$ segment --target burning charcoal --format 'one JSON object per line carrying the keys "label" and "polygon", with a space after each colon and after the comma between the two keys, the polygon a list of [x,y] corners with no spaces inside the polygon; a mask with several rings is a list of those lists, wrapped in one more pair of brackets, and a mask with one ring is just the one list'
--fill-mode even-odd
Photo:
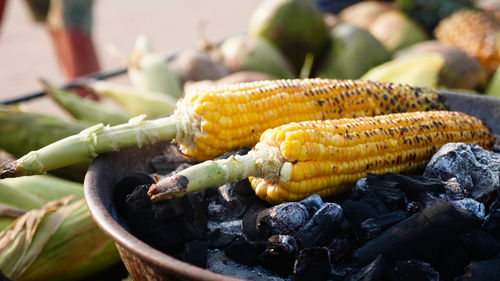
{"label": "burning charcoal", "polygon": [[224,248],[225,255],[235,261],[244,265],[255,265],[258,260],[258,256],[259,252],[256,246],[251,244],[247,241],[243,239],[238,239],[237,239]]}
{"label": "burning charcoal", "polygon": [[180,164],[188,164],[189,166],[200,162],[193,159],[188,159],[184,157],[176,145],[170,145],[165,148],[163,155],[154,157],[150,162],[152,166],[156,173],[166,175],[176,170]]}
{"label": "burning charcoal", "polygon": [[329,279],[331,272],[330,257],[328,249],[325,247],[320,247],[316,248],[308,248],[301,250],[295,262],[294,267],[294,280],[298,281],[307,280],[307,281],[314,280],[325,280]]}
{"label": "burning charcoal", "polygon": [[299,233],[299,237],[303,247],[307,247],[322,246],[330,242],[333,237],[336,228],[339,228],[339,225],[343,217],[342,208],[337,203],[325,203],[313,216],[307,223],[300,228]]}
{"label": "burning charcoal", "polygon": [[485,215],[485,209],[484,204],[481,203],[473,199],[469,198],[465,198],[461,200],[451,201],[450,202],[455,208],[467,210],[471,212],[477,217],[480,219],[484,219]]}
{"label": "burning charcoal", "polygon": [[483,229],[498,239],[500,239],[500,201],[496,200],[490,207],[490,211],[488,216],[487,216],[483,225]]}
{"label": "burning charcoal", "polygon": [[464,267],[471,261],[466,252],[461,245],[459,237],[450,237],[447,242],[443,241],[444,244],[442,252],[439,260],[433,262],[433,263],[438,271],[442,280],[452,280],[456,277],[464,273]]}
{"label": "burning charcoal", "polygon": [[354,253],[354,257],[363,264],[367,264],[380,254],[384,254],[389,262],[393,262],[414,258],[425,260],[431,260],[436,259],[446,242],[451,239],[469,231],[478,226],[480,221],[473,215],[467,211],[454,208],[451,204],[444,202],[439,202],[429,207],[420,213],[415,214],[388,229],[378,236],[365,244]]}
{"label": "burning charcoal", "polygon": [[209,247],[214,248],[227,246],[231,242],[237,237],[243,237],[244,235],[241,229],[242,221],[240,220],[233,220],[235,221],[221,222],[208,221],[208,235]]}
{"label": "burning charcoal", "polygon": [[462,276],[455,279],[457,281],[494,281],[499,280],[500,272],[500,258],[475,262],[474,262],[466,267],[466,273]]}
{"label": "burning charcoal", "polygon": [[392,281],[440,281],[439,273],[428,263],[418,260],[410,260],[406,261],[398,261],[394,267],[389,274],[389,279]]}
{"label": "burning charcoal", "polygon": [[352,199],[358,200],[362,197],[368,192],[369,188],[368,184],[367,183],[367,178],[360,178],[353,187],[351,191],[351,195]]}
{"label": "burning charcoal", "polygon": [[384,187],[392,189],[398,189],[404,192],[406,196],[410,197],[411,199],[415,199],[419,195],[424,192],[441,193],[444,191],[444,183],[438,180],[420,176],[410,175],[406,175],[390,173],[382,174],[384,175],[373,174],[369,173],[367,177],[367,182],[370,190],[374,187]]}
{"label": "burning charcoal", "polygon": [[261,237],[269,237],[275,234],[280,234],[293,235],[309,220],[310,216],[305,206],[297,202],[289,202],[277,205],[260,212],[257,218],[257,230]]}
{"label": "burning charcoal", "polygon": [[305,206],[308,211],[309,215],[312,216],[321,208],[324,203],[320,196],[315,194],[316,195],[312,195],[300,201],[299,203]]}
{"label": "burning charcoal", "polygon": [[379,215],[389,213],[390,211],[381,198],[374,193],[376,192],[370,191],[369,191],[362,197],[360,201],[365,202],[371,206],[376,210]]}
{"label": "burning charcoal", "polygon": [[332,262],[340,263],[340,262],[344,261],[344,259],[347,255],[351,253],[352,248],[352,244],[348,238],[334,238],[327,246],[328,250],[329,248],[330,255]]}
{"label": "burning charcoal", "polygon": [[446,181],[454,177],[463,188],[468,191],[473,199],[484,202],[490,198],[491,194],[499,187],[500,157],[490,152],[484,150],[480,147],[474,144],[454,143],[450,143],[445,145],[434,155],[425,169],[424,176]]}
{"label": "burning charcoal", "polygon": [[385,280],[384,274],[389,271],[390,268],[389,265],[383,257],[384,256],[380,255],[369,264],[352,275],[348,277],[345,281],[380,281]]}
{"label": "burning charcoal", "polygon": [[184,247],[181,252],[175,256],[175,257],[194,265],[205,268],[207,263],[207,258],[208,244],[206,241],[194,240],[190,242],[184,243]]}
{"label": "burning charcoal", "polygon": [[352,227],[354,231],[358,237],[362,236],[362,233],[360,225],[362,221],[364,221],[369,218],[377,217],[379,215],[377,211],[370,205],[362,201],[345,200],[341,205],[343,210],[344,216]]}
{"label": "burning charcoal", "polygon": [[259,259],[264,266],[272,270],[282,276],[286,276],[292,272],[296,254],[298,250],[298,247],[295,239],[293,236],[285,235],[273,235],[268,239],[267,244],[267,248],[263,253],[259,255]]}
{"label": "burning charcoal", "polygon": [[372,239],[378,235],[382,231],[406,218],[406,213],[403,211],[397,211],[379,216],[375,218],[370,218],[366,220],[361,223],[361,229],[365,232],[365,236],[366,240]]}
{"label": "burning charcoal", "polygon": [[462,244],[472,258],[478,260],[491,259],[498,255],[500,251],[500,241],[485,231],[480,229],[477,229],[465,234],[461,236],[461,240]]}

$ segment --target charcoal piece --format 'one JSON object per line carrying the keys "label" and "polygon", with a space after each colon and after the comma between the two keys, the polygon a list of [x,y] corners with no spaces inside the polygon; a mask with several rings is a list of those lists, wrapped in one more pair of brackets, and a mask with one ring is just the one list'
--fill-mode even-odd
{"label": "charcoal piece", "polygon": [[419,203],[415,201],[412,201],[408,203],[406,207],[406,212],[410,215],[412,215],[418,212],[423,208],[422,204]]}
{"label": "charcoal piece", "polygon": [[176,145],[169,145],[164,149],[163,154],[155,157],[150,160],[150,163],[155,172],[159,174],[166,175],[176,170],[180,164],[186,164],[191,165],[199,163],[200,161],[192,159],[188,159],[184,157]]}
{"label": "charcoal piece", "polygon": [[208,201],[204,190],[201,191],[195,192],[187,194],[184,201],[186,213],[185,214],[187,218],[192,224],[196,230],[198,235],[199,239],[206,240],[207,236],[207,218],[208,216],[207,211]]}
{"label": "charcoal piece", "polygon": [[404,192],[406,196],[413,200],[420,194],[423,192],[442,193],[446,189],[444,188],[445,184],[442,181],[434,179],[421,176],[409,175],[405,175],[392,173],[388,173],[381,175],[369,173],[367,176],[367,180],[368,188],[372,189],[375,187],[384,187],[392,189],[399,189]]}
{"label": "charcoal piece", "polygon": [[484,219],[485,217],[485,209],[484,204],[477,201],[471,198],[463,198],[465,199],[450,201],[451,204],[456,208],[467,210],[471,212],[477,217],[480,219]]}
{"label": "charcoal piece", "polygon": [[308,212],[311,217],[321,208],[324,203],[320,196],[316,194],[314,195],[312,195],[300,201],[299,203],[305,206],[308,211]]}
{"label": "charcoal piece", "polygon": [[180,259],[189,263],[200,267],[205,268],[207,264],[207,257],[208,245],[207,241],[195,240],[187,243],[184,243],[184,247],[180,256],[175,256],[182,258]]}
{"label": "charcoal piece", "polygon": [[332,239],[336,229],[340,228],[340,224],[343,218],[342,209],[339,204],[327,202],[323,205],[312,217],[307,223],[300,228],[298,236],[304,248],[305,247],[324,246]]}
{"label": "charcoal piece", "polygon": [[499,187],[500,157],[491,152],[486,151],[479,146],[474,144],[454,143],[450,143],[445,145],[434,154],[424,172],[424,176],[446,181],[452,178],[456,178],[458,183],[470,194],[472,198],[478,201],[483,202],[487,201]]}
{"label": "charcoal piece", "polygon": [[446,181],[444,184],[445,191],[443,195],[446,200],[460,200],[464,199],[466,194],[467,194],[467,191],[463,189],[461,185],[460,185],[455,177],[453,177]]}
{"label": "charcoal piece", "polygon": [[226,159],[232,156],[241,155],[245,155],[253,148],[249,147],[245,147],[235,150],[231,151],[224,154],[215,158],[217,160],[222,159]]}
{"label": "charcoal piece", "polygon": [[464,267],[471,261],[466,252],[461,245],[458,237],[451,237],[444,243],[439,260],[433,262],[440,275],[441,280],[452,280],[456,277],[461,275],[464,271]]}
{"label": "charcoal piece", "polygon": [[461,276],[456,278],[455,281],[495,281],[499,280],[500,272],[500,258],[496,258],[498,259],[494,259],[474,262],[469,265],[465,268],[465,274]]}
{"label": "charcoal piece", "polygon": [[428,263],[418,260],[409,260],[407,261],[398,261],[394,267],[389,274],[389,280],[394,281],[439,281],[440,279],[439,273]]}
{"label": "charcoal piece", "polygon": [[390,213],[384,214],[374,218],[370,218],[366,220],[361,223],[361,228],[364,232],[364,236],[366,240],[372,239],[378,235],[382,231],[406,218],[406,213],[403,211],[395,211]]}
{"label": "charcoal piece", "polygon": [[257,264],[258,260],[258,256],[259,252],[255,245],[250,244],[249,242],[243,239],[237,239],[232,242],[224,248],[224,254],[228,257],[237,262],[241,264],[251,266]]}
{"label": "charcoal piece", "polygon": [[340,263],[344,261],[347,256],[351,253],[353,247],[351,242],[350,239],[346,238],[334,238],[326,247],[329,249],[331,261],[334,263]]}
{"label": "charcoal piece", "polygon": [[[398,188],[394,187],[379,185],[381,186],[375,186],[370,189],[375,195],[381,199],[383,203],[387,206],[390,211],[401,210],[405,209],[407,200],[406,196],[403,191]],[[370,178],[368,178],[368,182],[370,182]]]}
{"label": "charcoal piece", "polygon": [[255,195],[250,198],[248,197],[243,197],[236,193],[235,188],[234,190],[235,185],[227,184],[215,189],[212,193],[214,194],[209,198],[208,211],[208,215],[210,220],[217,221],[225,221],[232,220],[241,219],[247,210],[258,200]]}
{"label": "charcoal piece", "polygon": [[223,232],[219,229],[215,229],[215,230],[209,232],[207,237],[208,241],[208,247],[212,249],[217,248],[222,248],[228,245],[229,244],[239,236],[239,235],[235,233],[231,233]]}
{"label": "charcoal piece", "polygon": [[273,235],[268,239],[267,243],[267,247],[265,251],[259,255],[259,259],[262,265],[284,277],[288,275],[292,272],[296,254],[298,250],[298,246],[296,241],[293,236],[285,235]]}
{"label": "charcoal piece", "polygon": [[261,237],[269,237],[275,234],[280,234],[293,235],[308,221],[310,217],[306,207],[297,202],[289,202],[277,205],[260,212],[257,218],[257,230]]}
{"label": "charcoal piece", "polygon": [[485,220],[485,221],[482,227],[486,231],[498,239],[500,239],[500,201],[496,200],[493,204],[491,204],[489,213]]}
{"label": "charcoal piece", "polygon": [[242,197],[250,197],[254,198],[255,197],[255,193],[248,179],[242,179],[244,180],[239,180],[235,182],[227,184],[228,186],[228,190],[234,190],[235,194],[236,194]]}
{"label": "charcoal piece", "polygon": [[377,212],[378,216],[379,215],[385,214],[390,212],[389,208],[385,205],[384,201],[372,191],[369,191],[359,200],[368,204],[374,208]]}
{"label": "charcoal piece", "polygon": [[126,212],[126,205],[125,203],[127,195],[131,193],[137,187],[141,185],[150,185],[156,182],[150,175],[142,172],[135,172],[123,178],[117,183],[113,189],[113,203],[118,216],[124,215]]}
{"label": "charcoal piece", "polygon": [[254,240],[267,239],[267,237],[265,237],[259,233],[258,228],[258,223],[257,219],[259,218],[259,214],[263,211],[266,210],[266,207],[260,204],[254,204],[249,209],[244,215],[242,219],[242,228],[243,232],[250,240]]}
{"label": "charcoal piece", "polygon": [[467,211],[454,208],[451,204],[444,202],[439,202],[391,227],[375,238],[371,240],[355,251],[354,257],[363,264],[367,264],[380,254],[384,254],[389,262],[393,262],[415,258],[429,261],[436,260],[439,253],[448,240],[470,231],[478,226],[480,222],[474,215]]}
{"label": "charcoal piece", "polygon": [[476,229],[468,233],[462,235],[460,241],[463,246],[471,258],[478,260],[492,259],[498,255],[500,251],[500,241],[494,237],[490,234],[481,229]]}
{"label": "charcoal piece", "polygon": [[307,280],[307,281],[314,280],[327,280],[330,278],[331,270],[330,257],[328,249],[325,247],[318,247],[316,248],[306,248],[300,251],[296,260],[294,266],[293,274],[294,280],[298,281]]}
{"label": "charcoal piece", "polygon": [[378,281],[387,280],[384,276],[385,272],[389,271],[390,267],[389,265],[382,255],[378,255],[372,262],[361,269],[344,280],[347,281]]}
{"label": "charcoal piece", "polygon": [[355,200],[359,200],[368,192],[369,188],[369,187],[367,183],[367,178],[362,178],[358,180],[351,190],[351,198]]}
{"label": "charcoal piece", "polygon": [[379,215],[377,211],[370,205],[365,202],[361,201],[354,201],[348,199],[343,202],[341,206],[343,210],[344,217],[346,218],[353,230],[357,237],[362,237],[361,225],[360,227],[361,222],[369,218],[377,217]]}

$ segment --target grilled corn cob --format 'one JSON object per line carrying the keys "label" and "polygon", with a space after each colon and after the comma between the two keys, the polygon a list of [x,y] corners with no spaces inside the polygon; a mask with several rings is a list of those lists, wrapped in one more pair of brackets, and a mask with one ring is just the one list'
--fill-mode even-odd
{"label": "grilled corn cob", "polygon": [[207,161],[184,170],[173,176],[165,178],[150,187],[148,194],[154,202],[206,188],[219,186],[225,183],[249,177],[257,196],[272,203],[300,200],[312,194],[326,196],[343,192],[368,173],[409,172],[423,168],[435,151],[448,142],[460,142],[475,143],[490,150],[494,142],[492,133],[481,121],[464,113],[445,111],[431,111],[393,114],[382,116],[293,123],[265,131],[254,149],[246,155],[215,161]]}
{"label": "grilled corn cob", "polygon": [[210,159],[237,148],[254,145],[263,131],[286,123],[308,120],[319,120],[349,117],[371,116],[395,112],[418,111],[446,108],[437,92],[429,89],[380,82],[318,79],[266,81],[217,86],[210,88],[199,88],[193,87],[177,105],[177,109],[171,117],[148,121],[140,117],[131,119],[128,124],[107,127],[101,124],[82,131],[79,135],[72,136],[29,154],[3,168],[0,178],[5,177],[44,173],[49,170],[97,156],[98,154],[136,145],[140,146],[163,140],[175,139],[186,156],[203,160]]}
{"label": "grilled corn cob", "polygon": [[500,56],[499,52],[500,48],[498,34],[500,30],[500,26],[491,16],[484,12],[471,10],[461,10],[444,19],[437,27],[434,32],[437,39],[445,43],[462,49],[470,56],[477,59],[483,66],[491,71],[495,71],[500,63]]}

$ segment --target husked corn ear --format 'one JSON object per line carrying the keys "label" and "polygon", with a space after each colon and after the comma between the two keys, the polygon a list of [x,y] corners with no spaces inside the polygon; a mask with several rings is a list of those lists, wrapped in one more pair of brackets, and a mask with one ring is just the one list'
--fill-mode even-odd
{"label": "husked corn ear", "polygon": [[408,172],[423,168],[435,151],[448,142],[458,142],[475,143],[489,150],[494,145],[494,137],[488,128],[478,119],[459,112],[433,111],[392,114],[382,116],[309,121],[288,124],[265,131],[254,149],[244,156],[235,156],[228,159],[203,162],[164,179],[151,186],[148,193],[154,202],[206,188],[219,186],[227,182],[248,177],[258,197],[273,203],[300,200],[312,194],[326,196],[343,192],[350,188],[358,179],[365,177],[367,173]]}
{"label": "husked corn ear", "polygon": [[489,149],[493,146],[492,135],[479,119],[457,112],[438,111],[425,113],[397,114],[367,118],[345,119],[295,123],[268,130],[261,136],[260,143],[278,148],[284,160],[290,164],[290,175],[288,181],[276,181],[276,179],[251,178],[251,184],[259,197],[271,202],[296,201],[313,194],[324,196],[340,193],[350,188],[359,179],[366,176],[367,172],[380,174],[387,173],[411,172],[424,167],[433,154],[443,145],[449,142],[472,142]]}
{"label": "husked corn ear", "polygon": [[195,88],[188,92],[183,100],[179,102],[175,115],[181,123],[176,140],[185,155],[203,160],[210,159],[237,148],[254,145],[258,140],[261,133],[266,129],[296,121],[334,119],[348,117],[372,116],[391,113],[413,111],[424,111],[434,109],[445,109],[444,103],[440,102],[437,92],[429,89],[396,84],[367,81],[317,79],[263,81],[220,86],[211,88]]}
{"label": "husked corn ear", "polygon": [[500,49],[498,37],[498,33],[500,30],[500,26],[491,15],[481,11],[471,10],[461,10],[442,20],[435,30],[435,34],[436,38],[445,43],[462,49],[470,56],[477,59],[483,66],[491,71],[495,71],[500,63]]}

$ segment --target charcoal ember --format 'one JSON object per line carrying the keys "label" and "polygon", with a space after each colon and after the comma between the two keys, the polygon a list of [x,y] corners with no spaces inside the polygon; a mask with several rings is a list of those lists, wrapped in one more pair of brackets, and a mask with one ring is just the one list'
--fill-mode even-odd
{"label": "charcoal ember", "polygon": [[379,214],[372,206],[365,202],[361,201],[355,201],[348,199],[343,202],[341,206],[343,211],[344,216],[349,223],[357,237],[362,237],[362,232],[360,224],[364,221],[369,218],[377,217]]}
{"label": "charcoal ember", "polygon": [[500,157],[491,152],[486,151],[479,146],[474,144],[454,143],[450,143],[445,145],[434,154],[424,172],[424,176],[446,181],[452,178],[456,178],[457,182],[469,193],[471,198],[483,202],[487,201],[499,186]]}
{"label": "charcoal ember", "polygon": [[261,263],[264,266],[284,277],[288,275],[292,272],[296,254],[299,248],[296,241],[294,237],[289,235],[273,235],[268,239],[267,244],[265,251],[258,256]]}
{"label": "charcoal ember", "polygon": [[208,226],[208,239],[209,247],[212,248],[224,247],[230,243],[238,237],[243,237],[245,236],[242,231],[242,220],[233,220],[235,221],[220,222],[208,221],[207,228]]}
{"label": "charcoal ember", "polygon": [[343,218],[342,208],[337,203],[328,203],[323,204],[323,205],[312,217],[307,223],[300,228],[298,235],[303,246],[304,247],[324,246],[332,239],[336,229],[340,229],[340,224]]}
{"label": "charcoal ember", "polygon": [[237,262],[244,265],[256,265],[258,261],[258,256],[262,249],[260,249],[259,245],[250,243],[244,239],[237,238],[224,248],[224,254],[228,257]]}
{"label": "charcoal ember", "polygon": [[322,207],[324,203],[320,196],[315,194],[316,195],[312,195],[304,199],[299,202],[301,204],[305,206],[308,211],[309,215],[312,216]]}
{"label": "charcoal ember", "polygon": [[343,237],[345,238],[333,238],[331,242],[326,246],[329,250],[332,263],[336,263],[339,264],[345,261],[348,257],[352,251],[353,247],[352,243],[349,238]]}
{"label": "charcoal ember", "polygon": [[372,191],[368,191],[360,200],[361,201],[367,203],[375,209],[379,215],[388,213],[391,211],[390,210],[386,205],[383,200]]}
{"label": "charcoal ember", "polygon": [[207,257],[208,245],[207,241],[195,240],[183,244],[183,249],[178,253],[173,256],[189,263],[200,267],[205,268],[207,264]]}
{"label": "charcoal ember", "polygon": [[258,232],[261,237],[269,237],[275,234],[293,235],[310,219],[309,213],[304,205],[297,202],[289,202],[277,205],[260,212],[257,217],[256,223]]}
{"label": "charcoal ember", "polygon": [[500,201],[496,200],[490,207],[490,211],[483,224],[483,229],[498,239],[500,239]]}
{"label": "charcoal ember", "polygon": [[439,273],[428,263],[418,260],[409,260],[407,261],[398,261],[394,267],[389,274],[389,280],[394,281],[439,281],[440,277]]}
{"label": "charcoal ember", "polygon": [[392,173],[388,173],[380,175],[376,174],[369,173],[367,176],[367,183],[369,189],[384,187],[389,189],[400,190],[411,200],[415,200],[421,193],[426,192],[436,193],[435,194],[444,192],[445,188],[445,185],[442,181],[426,177],[413,175],[405,175]]}
{"label": "charcoal ember", "polygon": [[367,183],[367,178],[362,178],[358,180],[351,190],[351,198],[355,200],[359,200],[368,192],[369,188],[369,187]]}
{"label": "charcoal ember", "polygon": [[258,223],[260,220],[259,214],[268,208],[260,203],[256,203],[250,207],[248,211],[243,215],[242,222],[242,230],[249,240],[255,240],[253,241],[259,240],[266,239],[269,237],[266,237],[260,233],[259,234]]}
{"label": "charcoal ember", "polygon": [[471,262],[470,258],[468,256],[466,250],[462,246],[460,242],[460,237],[451,237],[445,243],[443,240],[444,245],[440,258],[436,261],[432,261],[438,271],[442,280],[454,280],[454,278],[463,274],[465,266]]}
{"label": "charcoal ember", "polygon": [[477,261],[470,264],[465,268],[465,273],[461,276],[454,279],[457,281],[494,281],[499,280],[500,272],[500,258],[494,259],[481,261]]}
{"label": "charcoal ember", "polygon": [[467,210],[471,212],[477,217],[481,219],[485,219],[485,208],[484,204],[477,201],[471,198],[465,198],[460,200],[448,201],[456,208]]}
{"label": "charcoal ember", "polygon": [[370,263],[355,273],[346,278],[345,281],[379,281],[386,280],[385,273],[391,269],[389,264],[382,255],[379,255]]}
{"label": "charcoal ember", "polygon": [[395,211],[390,213],[384,214],[374,218],[370,218],[366,220],[361,223],[361,228],[364,232],[365,240],[369,240],[377,236],[382,231],[406,218],[406,212],[402,211]]}
{"label": "charcoal ember", "polygon": [[293,276],[294,280],[300,281],[305,280],[329,280],[331,273],[331,267],[329,251],[326,247],[318,247],[314,248],[306,248],[301,250],[298,255],[294,265]]}
{"label": "charcoal ember", "polygon": [[208,216],[210,220],[217,221],[224,221],[241,219],[243,216],[254,203],[258,199],[254,196],[250,197],[243,197],[238,194],[235,189],[236,185],[226,184],[212,191],[212,196],[210,196],[208,206]]}
{"label": "charcoal ember", "polygon": [[156,173],[166,175],[176,170],[180,165],[185,164],[188,166],[199,163],[200,161],[193,159],[188,159],[184,157],[176,145],[168,145],[164,150],[162,154],[151,159],[150,164]]}
{"label": "charcoal ember", "polygon": [[464,234],[460,238],[461,243],[471,258],[478,260],[492,259],[498,255],[500,251],[500,241],[485,231],[481,229],[476,229],[468,233]]}
{"label": "charcoal ember", "polygon": [[363,264],[367,264],[380,254],[384,254],[389,262],[395,262],[399,260],[418,259],[429,261],[436,260],[449,240],[457,237],[464,233],[468,232],[480,225],[480,220],[468,211],[454,208],[451,204],[444,202],[439,202],[422,211],[407,218],[386,230],[380,235],[366,243],[354,252],[354,258]]}

